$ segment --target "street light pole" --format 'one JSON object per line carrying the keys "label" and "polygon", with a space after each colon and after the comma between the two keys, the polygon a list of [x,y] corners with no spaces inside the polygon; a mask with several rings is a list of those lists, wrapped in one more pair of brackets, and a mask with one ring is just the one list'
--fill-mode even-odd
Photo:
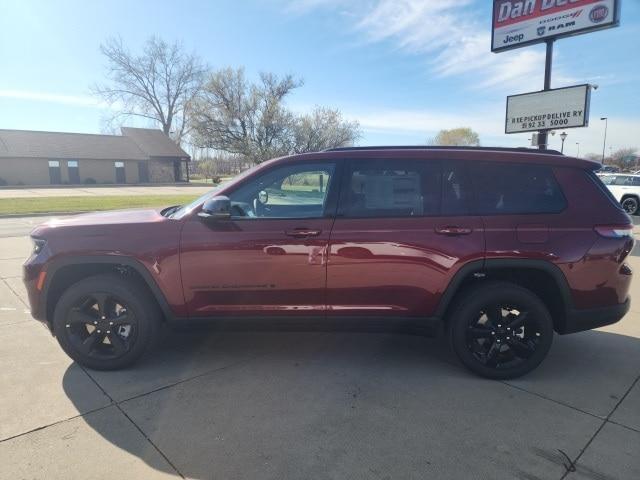
{"label": "street light pole", "polygon": [[562,154],[564,151],[564,147],[565,141],[568,135],[566,132],[562,132],[560,135],[561,141],[562,141],[561,152]]}
{"label": "street light pole", "polygon": [[605,158],[606,141],[607,137],[608,119],[608,118],[609,117],[601,117],[600,119],[601,121],[605,121],[605,127],[604,138],[602,156],[602,160],[601,162],[604,166]]}

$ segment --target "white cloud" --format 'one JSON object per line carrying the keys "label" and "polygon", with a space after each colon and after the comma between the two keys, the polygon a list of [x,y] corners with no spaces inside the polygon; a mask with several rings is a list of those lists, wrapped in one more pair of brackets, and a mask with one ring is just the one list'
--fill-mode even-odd
{"label": "white cloud", "polygon": [[49,92],[44,92],[21,90],[4,89],[0,91],[0,98],[27,100],[61,104],[65,105],[102,108],[107,108],[106,104],[90,96],[82,95],[75,95],[61,94]]}
{"label": "white cloud", "polygon": [[360,36],[368,43],[389,42],[399,50],[408,54],[423,56],[432,71],[441,78],[460,76],[469,76],[468,88],[510,87],[518,92],[542,89],[542,67],[544,63],[544,52],[540,49],[528,49],[494,54],[490,52],[490,32],[488,22],[479,22],[471,9],[474,0],[379,0],[361,1],[317,0],[290,1],[286,10],[300,14],[309,13],[314,10],[327,8],[347,10],[350,17],[355,19],[353,33]]}
{"label": "white cloud", "polygon": [[[503,105],[486,106],[483,109],[475,105],[473,110],[465,112],[414,110],[377,110],[344,112],[346,118],[358,121],[365,134],[362,144],[372,144],[367,138],[369,133],[374,138],[378,133],[401,134],[411,142],[417,144],[424,143],[439,130],[467,126],[479,132],[482,144],[500,146],[528,146],[531,133],[504,135]],[[576,143],[580,143],[580,155],[602,152],[604,133],[604,122],[596,121],[594,116],[588,128],[567,129],[568,136],[565,145],[565,154],[576,155],[578,150]],[[606,153],[620,148],[637,146],[637,135],[640,130],[640,119],[624,118],[610,119],[608,132]],[[559,135],[550,136],[550,148],[561,149],[561,143]]]}
{"label": "white cloud", "polygon": [[427,138],[430,131],[434,133],[441,129],[454,128],[461,126],[469,126],[482,135],[495,135],[504,130],[504,122],[493,120],[498,117],[481,113],[456,113],[436,111],[414,110],[381,110],[379,111],[357,112],[346,112],[345,116],[351,120],[357,120],[363,129],[371,131],[404,132],[414,132]]}

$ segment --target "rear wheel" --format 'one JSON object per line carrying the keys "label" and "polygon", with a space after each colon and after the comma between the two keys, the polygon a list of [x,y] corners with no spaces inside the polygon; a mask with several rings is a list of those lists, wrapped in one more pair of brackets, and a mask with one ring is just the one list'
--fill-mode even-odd
{"label": "rear wheel", "polygon": [[626,213],[630,215],[636,215],[640,206],[640,203],[637,197],[627,197],[622,200],[621,204]]}
{"label": "rear wheel", "polygon": [[532,292],[517,285],[505,282],[492,282],[474,288],[459,298],[455,307],[449,318],[449,332],[452,348],[463,364],[472,371],[482,376],[493,379],[507,379],[521,376],[536,368],[546,356],[551,346],[554,332],[552,319],[544,303]]}
{"label": "rear wheel", "polygon": [[89,368],[100,370],[110,370],[122,368],[133,364],[146,350],[156,337],[160,318],[160,312],[155,302],[144,289],[135,283],[117,275],[100,275],[85,279],[73,285],[64,292],[55,308],[53,326],[56,337],[63,350],[75,361]]}

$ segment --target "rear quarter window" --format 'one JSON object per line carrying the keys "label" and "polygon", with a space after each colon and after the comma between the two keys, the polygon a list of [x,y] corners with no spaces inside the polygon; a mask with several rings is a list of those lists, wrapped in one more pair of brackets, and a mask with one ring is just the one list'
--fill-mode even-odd
{"label": "rear quarter window", "polygon": [[561,188],[554,175],[551,167],[542,165],[495,163],[487,163],[473,164],[472,168],[474,187],[476,200],[475,205],[476,213],[487,215],[512,214],[541,214],[558,213],[564,210],[567,205],[566,200]]}

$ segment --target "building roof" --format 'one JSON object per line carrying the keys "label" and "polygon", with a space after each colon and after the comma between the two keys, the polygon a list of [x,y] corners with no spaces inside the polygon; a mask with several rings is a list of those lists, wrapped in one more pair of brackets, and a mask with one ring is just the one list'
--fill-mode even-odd
{"label": "building roof", "polygon": [[160,130],[152,129],[140,128],[122,127],[121,129],[123,136],[131,138],[141,150],[151,157],[188,157],[188,154],[183,150],[172,140]]}
{"label": "building roof", "polygon": [[0,130],[0,158],[37,158],[60,159],[94,159],[117,160],[145,160],[151,157],[189,158],[188,154],[179,147],[160,130],[150,129],[137,129],[122,128],[123,135],[107,135],[19,130]]}

